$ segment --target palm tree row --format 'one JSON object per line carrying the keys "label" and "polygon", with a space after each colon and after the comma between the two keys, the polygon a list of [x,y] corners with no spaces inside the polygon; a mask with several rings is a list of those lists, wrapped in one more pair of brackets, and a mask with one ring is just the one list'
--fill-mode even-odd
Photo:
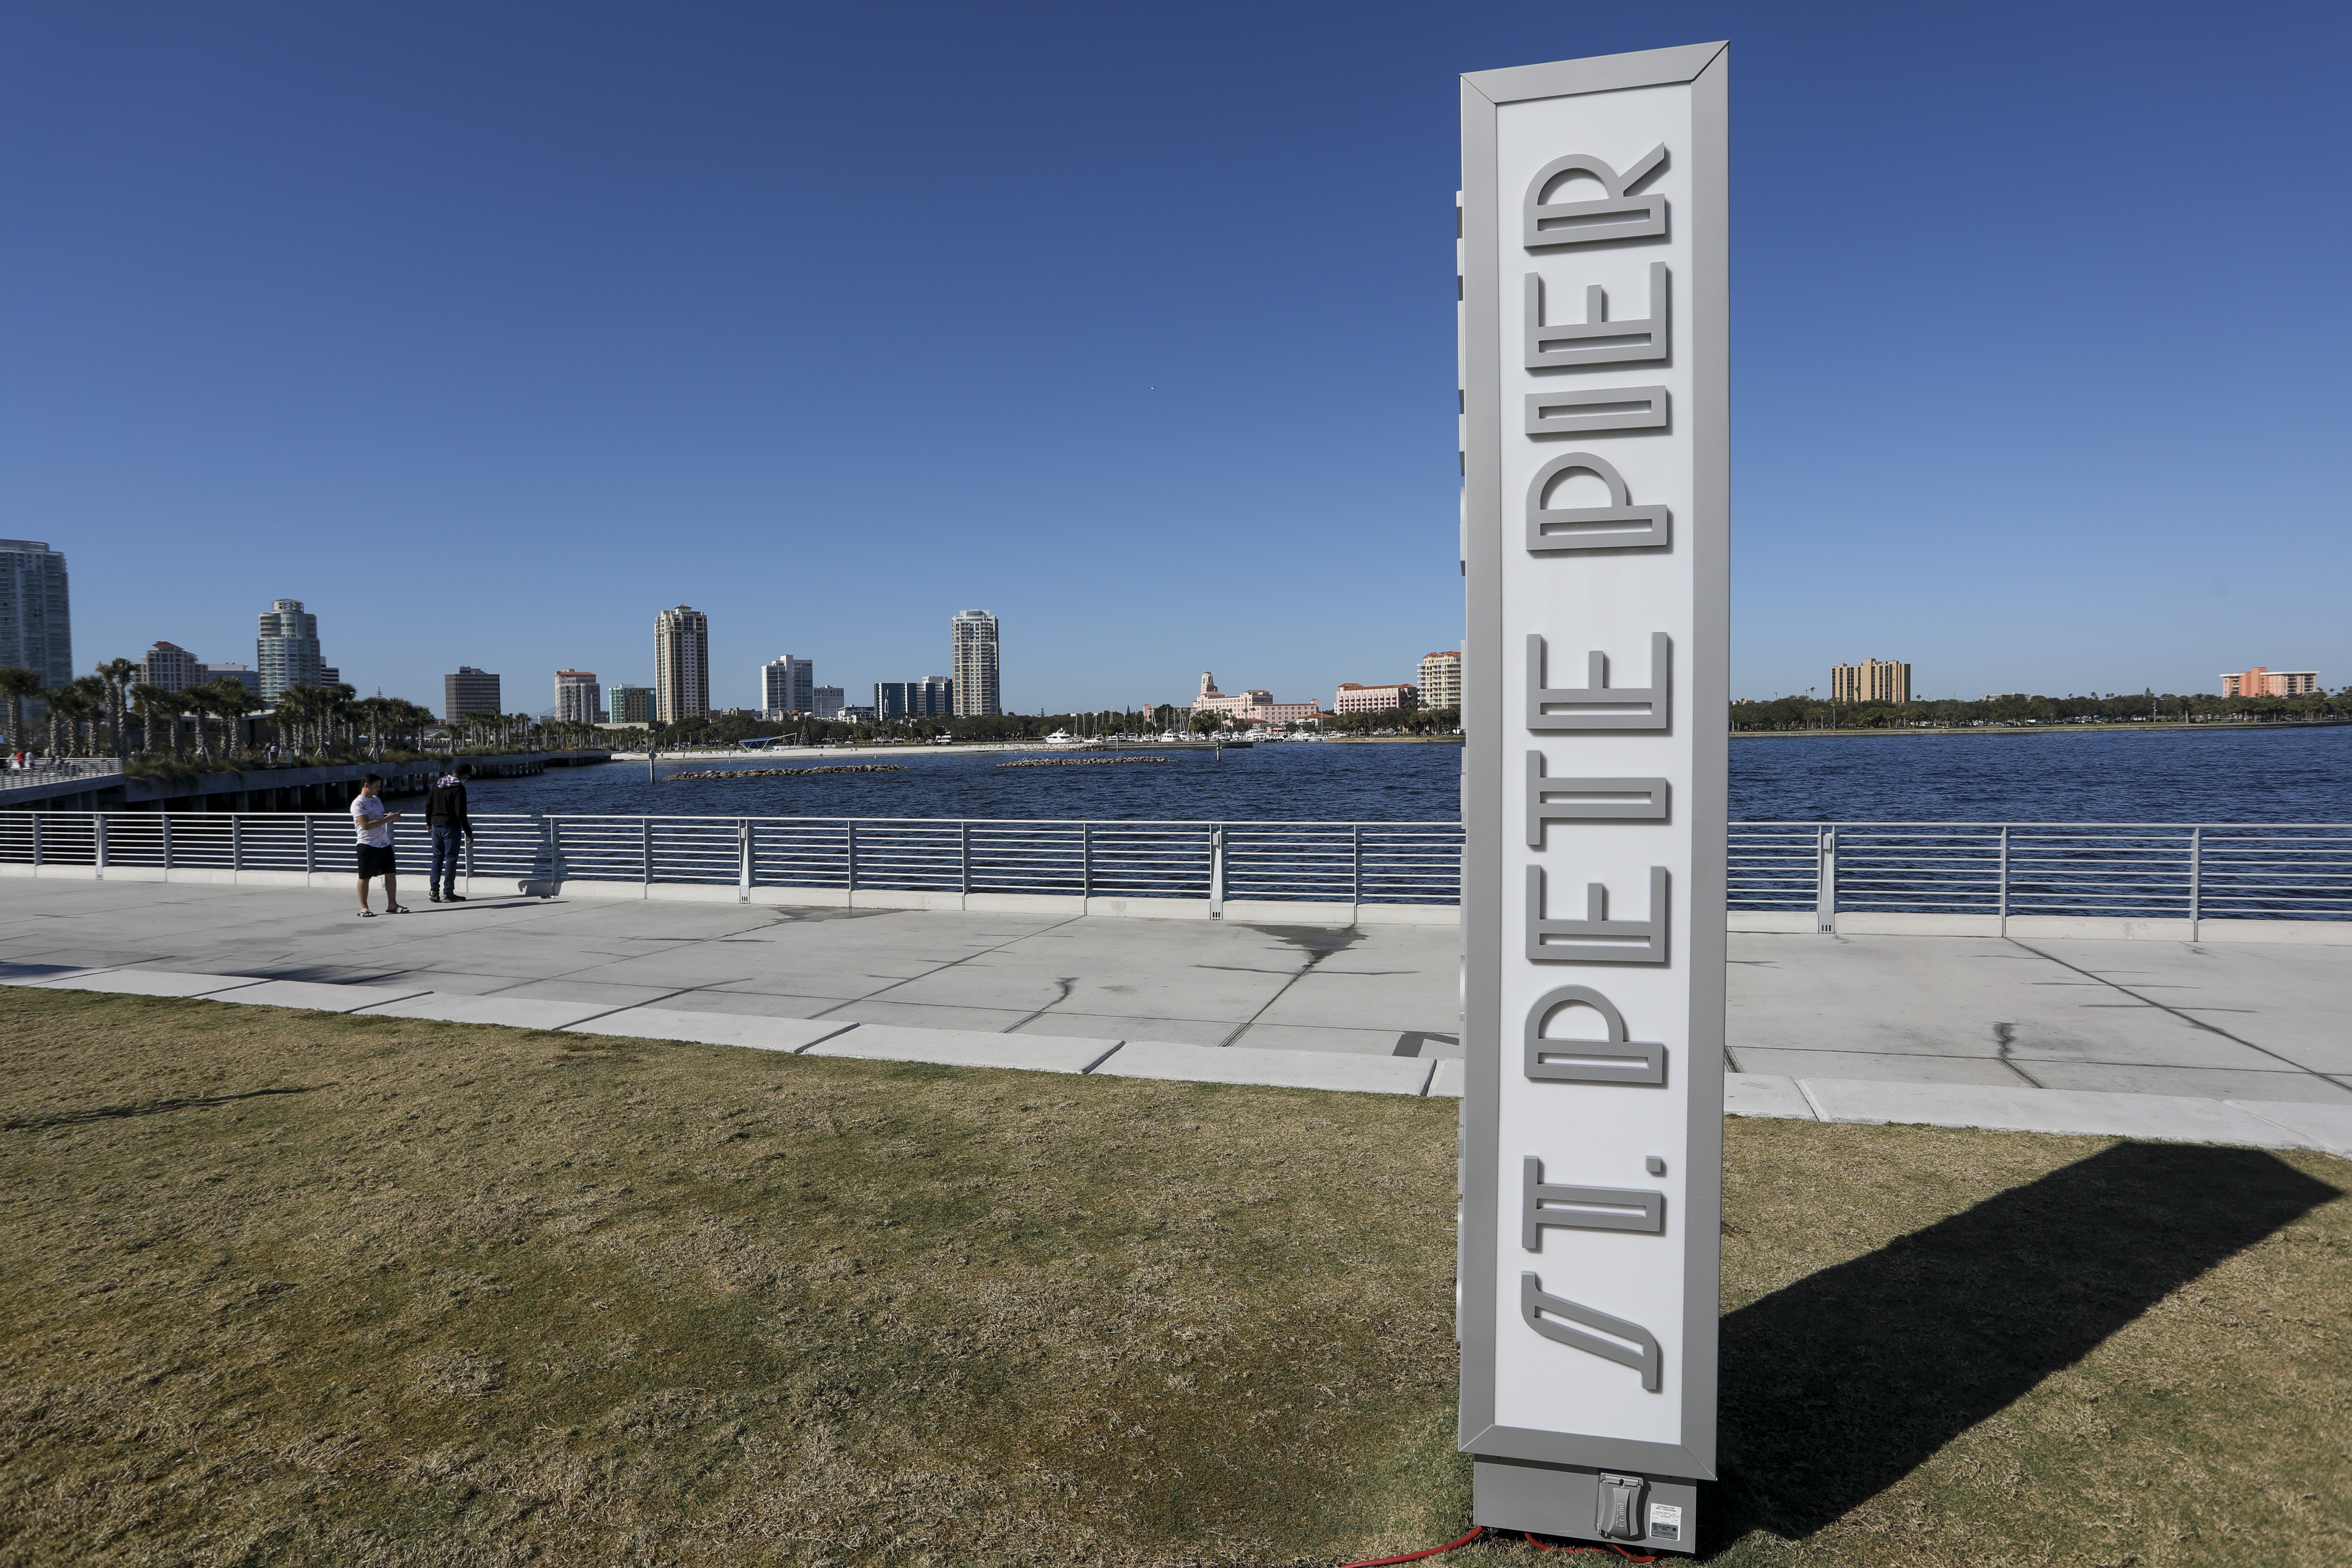
{"label": "palm tree row", "polygon": [[[243,758],[252,749],[240,723],[266,714],[254,690],[228,676],[175,690],[137,680],[142,666],[126,658],[102,662],[92,674],[47,688],[37,671],[20,667],[0,668],[0,689],[10,752],[30,751],[25,704],[44,703],[48,754],[183,759],[191,729],[197,763],[215,760],[215,725],[219,725],[222,755]],[[500,751],[593,745],[601,738],[588,723],[544,721],[529,714],[475,713],[445,725],[429,709],[398,698],[360,698],[350,685],[289,688],[265,711],[276,731],[278,760],[304,758],[385,760],[390,752],[423,752],[428,731],[445,733],[449,747]]]}

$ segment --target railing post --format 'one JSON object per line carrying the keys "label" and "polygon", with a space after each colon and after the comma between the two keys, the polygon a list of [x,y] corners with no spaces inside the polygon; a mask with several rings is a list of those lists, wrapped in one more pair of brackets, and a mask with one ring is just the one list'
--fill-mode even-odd
{"label": "railing post", "polygon": [[1836,827],[1832,823],[1817,826],[1817,932],[1832,934],[1835,930],[1836,902]]}
{"label": "railing post", "polygon": [[2003,825],[2000,829],[1998,882],[1998,909],[2000,934],[2005,937],[2009,908],[2011,845],[2011,826]]}
{"label": "railing post", "polygon": [[546,876],[542,897],[552,898],[561,883],[562,874],[559,820],[552,814],[542,818]]}
{"label": "railing post", "polygon": [[961,893],[967,901],[971,889],[971,824],[968,818],[960,822],[961,853]]}
{"label": "railing post", "polygon": [[649,815],[641,819],[641,880],[643,885],[649,888],[653,880],[654,861],[651,837],[651,818]]}
{"label": "railing post", "polygon": [[1361,902],[1362,863],[1361,858],[1361,823],[1351,825],[1351,906],[1360,906]]}
{"label": "railing post", "polygon": [[94,832],[94,868],[100,879],[103,879],[108,861],[107,816],[102,814],[93,814]]}
{"label": "railing post", "polygon": [[173,857],[172,826],[172,814],[166,811],[162,814],[162,847],[163,865],[168,882]]}
{"label": "railing post", "polygon": [[47,814],[37,810],[32,813],[32,862],[37,869],[44,864],[44,851],[42,829],[43,818]]}
{"label": "railing post", "polygon": [[231,828],[231,868],[233,877],[241,872],[241,816],[232,813]]}
{"label": "railing post", "polygon": [[1225,858],[1224,825],[1217,824],[1213,826],[1211,832],[1210,901],[1212,918],[1222,919],[1223,900]]}
{"label": "railing post", "polygon": [[2201,826],[2191,828],[2189,864],[2189,919],[2192,943],[2200,940],[2201,901]]}
{"label": "railing post", "polygon": [[[305,864],[306,879],[316,874],[316,864],[315,836],[316,817],[306,813],[304,817],[305,837]],[[168,822],[166,830],[168,846]]]}
{"label": "railing post", "polygon": [[856,819],[845,819],[846,890],[851,895],[850,901],[854,906],[854,895],[856,886]]}
{"label": "railing post", "polygon": [[1081,900],[1091,897],[1091,822],[1081,822]]}
{"label": "railing post", "polygon": [[738,820],[739,838],[739,901],[748,903],[750,890],[752,885],[752,838],[751,823],[749,818]]}

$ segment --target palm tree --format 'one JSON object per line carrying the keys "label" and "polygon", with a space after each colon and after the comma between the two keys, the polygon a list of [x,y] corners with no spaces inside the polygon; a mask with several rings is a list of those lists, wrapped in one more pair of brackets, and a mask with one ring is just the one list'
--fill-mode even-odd
{"label": "palm tree", "polygon": [[63,750],[83,755],[82,726],[87,723],[94,729],[105,714],[105,684],[95,676],[74,679],[48,695],[52,752],[59,752],[58,732],[62,725],[64,739]]}
{"label": "palm tree", "polygon": [[142,667],[136,661],[125,658],[116,658],[96,666],[96,674],[106,682],[109,719],[112,735],[112,749],[117,756],[127,755],[127,695],[133,679],[142,672]]}
{"label": "palm tree", "polygon": [[236,749],[236,722],[255,707],[252,693],[242,682],[229,676],[201,685],[190,687],[182,695],[197,718],[200,759],[210,761],[208,721],[216,717],[225,722],[224,752],[233,752]]}
{"label": "palm tree", "polygon": [[318,689],[306,686],[294,686],[282,692],[271,714],[280,731],[284,750],[291,755],[299,755],[312,749],[306,742],[309,728],[319,713],[322,704]]}
{"label": "palm tree", "polygon": [[145,754],[153,752],[153,731],[158,715],[171,715],[176,707],[175,695],[160,685],[140,682],[129,686],[126,695],[141,723],[140,753]]}
{"label": "palm tree", "polygon": [[8,724],[9,747],[12,753],[26,750],[24,728],[24,703],[26,699],[38,697],[43,689],[40,673],[25,667],[0,667],[0,699],[5,699]]}

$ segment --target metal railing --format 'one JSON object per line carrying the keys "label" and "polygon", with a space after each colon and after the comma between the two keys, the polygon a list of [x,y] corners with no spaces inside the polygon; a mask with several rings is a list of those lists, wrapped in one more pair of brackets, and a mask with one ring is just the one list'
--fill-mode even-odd
{"label": "metal railing", "polygon": [[[1128,821],[476,815],[467,874],[541,883],[584,882],[784,888],[1154,898],[1441,905],[1458,905],[1462,830],[1456,823]],[[347,814],[0,813],[0,865],[351,873],[356,866]],[[394,841],[412,877],[425,872],[425,830],[414,816],[394,826]]]}
{"label": "metal railing", "polygon": [[[929,891],[1447,906],[1459,904],[1462,827],[1453,823],[753,817],[478,815],[468,874],[559,886],[565,882],[812,889]],[[1840,912],[2241,920],[2352,920],[2352,825],[2144,824],[1732,823],[1727,840],[1727,904],[1734,912],[1810,912],[1828,931]],[[347,815],[0,812],[0,865],[350,873],[355,865]],[[394,830],[410,875],[425,873],[425,827],[414,814]]]}
{"label": "metal railing", "polygon": [[1728,900],[1733,910],[1811,912],[1827,931],[1839,912],[2094,917],[2133,919],[2352,920],[2352,825],[2177,824],[1733,823],[1728,842]]}
{"label": "metal railing", "polygon": [[101,758],[75,757],[60,758],[38,757],[29,759],[25,766],[0,768],[0,790],[49,785],[74,779],[121,775],[126,770],[123,760],[110,757]]}

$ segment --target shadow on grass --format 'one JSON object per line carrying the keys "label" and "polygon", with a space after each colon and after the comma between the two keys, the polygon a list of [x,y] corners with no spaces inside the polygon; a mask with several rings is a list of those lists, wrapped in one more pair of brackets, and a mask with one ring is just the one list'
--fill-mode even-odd
{"label": "shadow on grass", "polygon": [[1809,1536],[1893,1485],[1955,1438],[2088,1353],[2172,1291],[2341,1193],[2263,1152],[2195,1145],[2119,1144],[1844,1264],[1823,1270],[1729,1314],[1722,1322],[1721,1475],[1710,1534],[1718,1547],[1759,1528],[1787,1540]]}

